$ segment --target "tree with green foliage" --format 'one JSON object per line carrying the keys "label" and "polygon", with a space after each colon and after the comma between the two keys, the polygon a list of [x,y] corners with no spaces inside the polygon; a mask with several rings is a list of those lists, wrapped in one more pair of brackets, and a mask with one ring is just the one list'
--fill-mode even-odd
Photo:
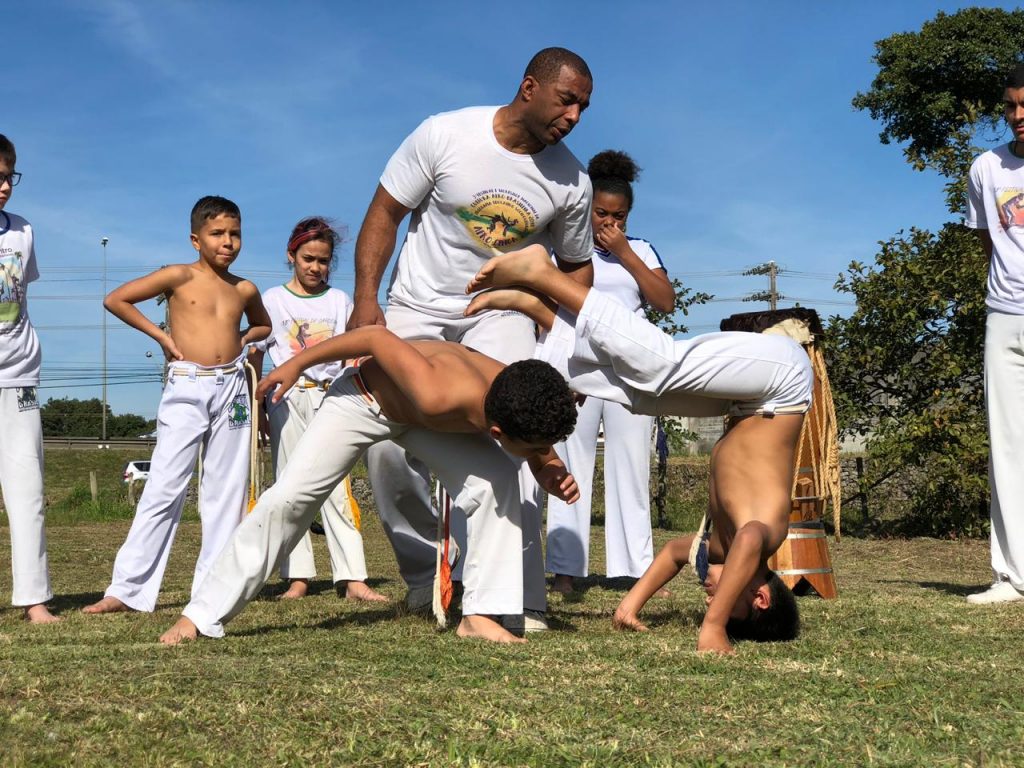
{"label": "tree with green foliage", "polygon": [[[96,398],[82,400],[71,398],[51,399],[41,407],[41,417],[44,437],[77,437],[98,438],[102,431],[103,402]],[[107,404],[107,438],[135,438],[155,430],[155,420],[148,420],[136,414],[128,414],[114,415]]]}
{"label": "tree with green foliage", "polygon": [[[903,470],[912,495],[903,531],[910,533],[983,533],[988,523],[987,447],[982,368],[987,260],[975,235],[958,222],[949,222],[936,234],[914,227],[883,243],[873,266],[853,262],[835,287],[856,297],[857,309],[849,318],[832,317],[827,333],[826,348],[840,425],[846,432],[867,435],[871,460],[868,483],[878,483],[888,475]],[[915,170],[933,169],[946,179],[947,209],[959,218],[965,207],[968,175],[972,159],[983,151],[975,142],[1001,136],[1002,94],[1006,72],[1019,62],[1024,51],[1024,12],[971,8],[952,14],[940,13],[917,32],[898,33],[875,44],[879,72],[869,91],[857,94],[852,104],[882,122],[881,142],[904,142],[904,156]]]}

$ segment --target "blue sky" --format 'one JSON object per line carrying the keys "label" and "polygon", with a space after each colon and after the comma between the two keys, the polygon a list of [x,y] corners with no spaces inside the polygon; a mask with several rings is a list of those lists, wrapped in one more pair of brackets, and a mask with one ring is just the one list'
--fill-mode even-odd
{"label": "blue sky", "polygon": [[[485,7],[459,3],[221,2],[35,1],[5,8],[5,108],[0,130],[16,142],[23,179],[7,207],[35,225],[41,279],[30,291],[30,313],[43,341],[45,398],[100,396],[103,237],[107,237],[108,288],[165,264],[195,259],[188,241],[188,211],[199,196],[218,193],[238,201],[243,213],[243,250],[234,270],[265,289],[288,279],[283,247],[293,224],[304,215],[323,214],[349,226],[351,239],[342,250],[334,285],[351,293],[353,240],[385,162],[407,133],[429,114],[471,105],[506,103],[513,97],[527,59],[542,46],[563,45],[585,56],[596,78],[591,107],[566,143],[583,162],[602,148],[625,149],[643,166],[629,231],[654,243],[672,275],[723,300],[767,288],[767,280],[737,273],[773,258],[780,265],[779,291],[826,315],[851,312],[848,297],[835,295],[831,284],[851,260],[872,261],[877,243],[910,226],[936,227],[946,218],[941,178],[911,171],[898,147],[878,143],[879,126],[849,104],[874,78],[874,42],[896,32],[916,30],[941,9],[952,13],[964,4],[916,1],[671,3],[531,2]],[[109,317],[107,335],[110,402],[115,412],[156,413],[160,351],[155,342]],[[722,317],[760,305],[719,300],[694,311],[688,321],[694,333],[714,330]],[[150,373],[148,383],[112,383]],[[153,302],[143,308],[154,319],[163,313]]]}

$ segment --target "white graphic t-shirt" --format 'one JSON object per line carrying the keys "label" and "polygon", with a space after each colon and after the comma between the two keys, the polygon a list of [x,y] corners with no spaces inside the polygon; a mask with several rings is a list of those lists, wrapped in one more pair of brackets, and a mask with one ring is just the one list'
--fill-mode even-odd
{"label": "white graphic t-shirt", "polygon": [[460,317],[468,303],[465,286],[483,263],[496,254],[538,243],[556,251],[566,262],[586,262],[592,255],[590,214],[592,190],[584,168],[564,145],[547,146],[537,154],[516,154],[501,147],[493,133],[493,119],[499,107],[475,107],[428,117],[403,143],[389,161],[379,182],[399,203],[413,210],[407,235],[393,273],[388,302],[406,306],[436,317]]}
{"label": "white graphic t-shirt", "polygon": [[[301,352],[344,331],[347,322],[352,312],[352,303],[349,296],[343,291],[332,288],[316,296],[301,296],[294,293],[285,286],[274,286],[261,295],[272,322],[272,333],[267,339],[254,345],[269,354],[275,368]],[[318,382],[333,380],[344,367],[344,361],[334,361],[313,366],[303,373],[308,379]]]}
{"label": "white graphic t-shirt", "polygon": [[23,217],[0,210],[0,388],[38,386],[41,352],[38,338],[29,318],[27,304],[27,285],[39,278],[35,261],[32,228]]}
{"label": "white graphic t-shirt", "polygon": [[965,225],[974,229],[987,229],[994,245],[988,276],[986,304],[991,310],[1011,314],[1024,314],[1024,158],[1015,157],[1007,144],[978,156],[971,167],[968,204]]}
{"label": "white graphic t-shirt", "polygon": [[[600,247],[595,247],[593,260],[594,278],[593,287],[612,297],[638,315],[643,314],[643,299],[636,281],[633,277],[621,264],[618,257]],[[630,247],[645,265],[651,269],[665,269],[657,252],[649,242],[640,238],[628,237]]]}

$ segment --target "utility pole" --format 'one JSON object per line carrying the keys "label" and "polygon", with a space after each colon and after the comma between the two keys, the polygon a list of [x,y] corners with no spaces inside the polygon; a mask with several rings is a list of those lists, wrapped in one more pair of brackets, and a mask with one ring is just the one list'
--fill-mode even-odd
{"label": "utility pole", "polygon": [[769,289],[767,292],[761,291],[752,293],[742,299],[744,301],[764,301],[768,302],[772,311],[776,311],[778,301],[787,298],[777,292],[777,282],[778,268],[776,262],[772,261],[759,265],[743,272],[744,276],[759,275],[768,275],[769,279]]}
{"label": "utility pole", "polygon": [[[168,295],[164,293],[158,296],[156,300],[158,305],[163,305],[164,309],[164,320],[158,324],[159,328],[169,334],[171,333],[170,324],[170,317]],[[166,386],[168,368],[166,364],[163,367],[162,386]]]}
{"label": "utility pole", "polygon": [[[105,442],[107,438],[107,311],[101,304],[102,320],[102,417],[101,440]],[[107,262],[106,247],[110,238],[104,237],[100,238],[103,251],[103,294],[106,298],[107,278]]]}

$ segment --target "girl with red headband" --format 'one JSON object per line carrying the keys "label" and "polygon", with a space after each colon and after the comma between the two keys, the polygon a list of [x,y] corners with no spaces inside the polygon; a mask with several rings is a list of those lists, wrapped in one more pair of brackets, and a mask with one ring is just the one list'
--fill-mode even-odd
{"label": "girl with red headband", "polygon": [[[352,311],[352,302],[347,293],[329,286],[329,275],[336,262],[336,248],[344,237],[326,220],[318,216],[301,220],[292,231],[287,247],[287,259],[293,273],[288,283],[268,289],[262,297],[272,320],[273,333],[256,347],[249,358],[262,378],[263,356],[268,353],[275,368],[305,349],[342,332]],[[388,599],[368,586],[363,545],[358,523],[358,508],[345,481],[339,477],[339,485],[320,511],[330,555],[333,580],[339,595],[354,600],[384,601]],[[331,383],[343,366],[340,361],[308,368],[293,388],[277,403],[267,402],[261,414],[261,432],[269,434],[275,475],[279,476],[294,446],[319,408]],[[316,573],[310,536],[308,531],[281,567],[281,577],[292,581],[282,598],[304,598]]]}

